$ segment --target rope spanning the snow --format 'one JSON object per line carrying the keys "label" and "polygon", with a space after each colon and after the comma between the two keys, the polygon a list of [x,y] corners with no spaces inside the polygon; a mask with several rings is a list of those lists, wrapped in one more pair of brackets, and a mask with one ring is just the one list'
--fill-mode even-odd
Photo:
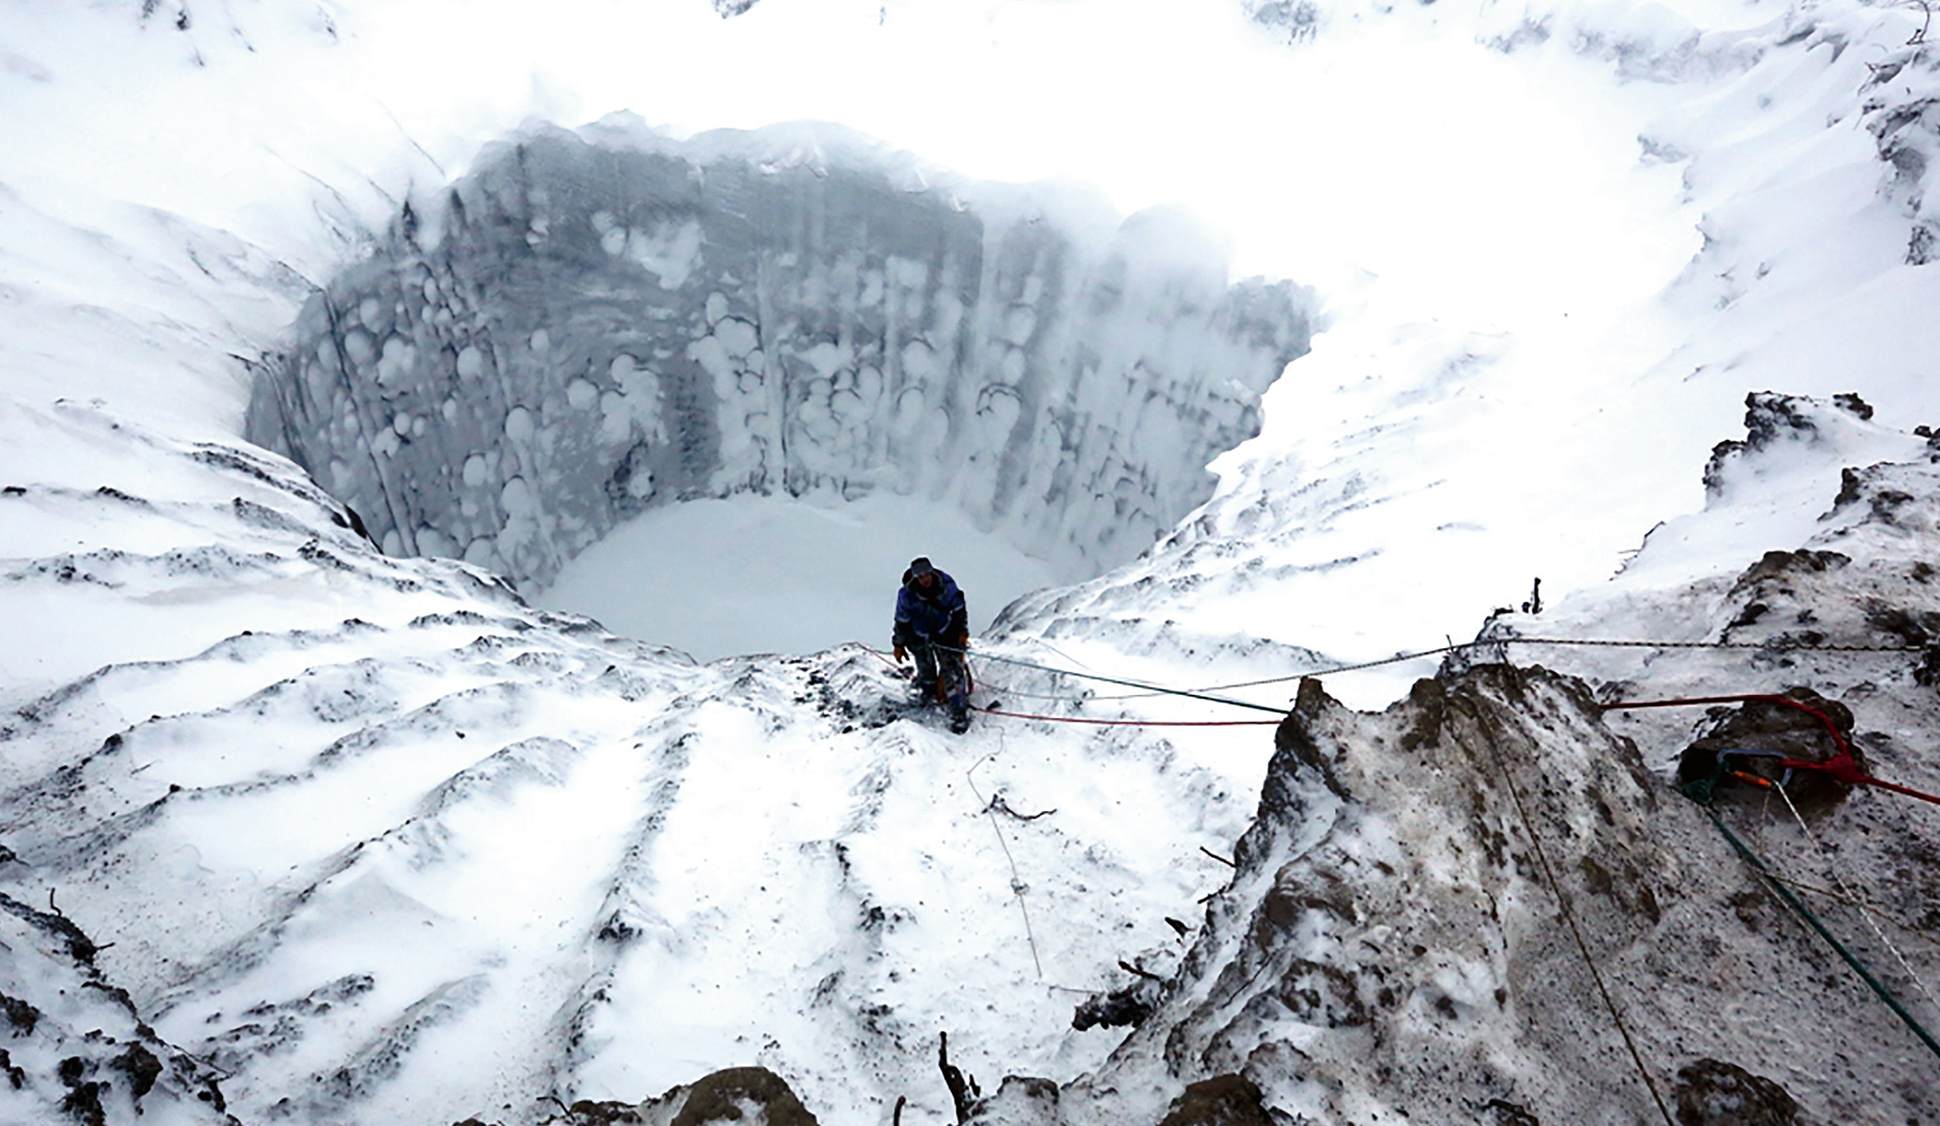
{"label": "rope spanning the snow", "polygon": [[1504,643],[1541,644],[1559,646],[1585,646],[1689,649],[1763,649],[1850,652],[1924,652],[1925,646],[1908,644],[1880,645],[1813,643],[1780,639],[1761,642],[1701,641],[1660,641],[1646,640],[1504,637],[1465,643],[1466,647],[1485,646]]}
{"label": "rope spanning the snow", "polygon": [[1936,1057],[1940,1057],[1940,1042],[1920,1024],[1857,957],[1831,933],[1812,911],[1726,825],[1712,804],[1711,787],[1700,780],[1686,787],[1685,794],[1703,807],[1712,822],[1742,859],[1753,867],[1771,889],[1823,939],[1828,943],[1894,1013],[1926,1046]]}
{"label": "rope spanning the snow", "polygon": [[1769,788],[1777,791],[1815,852],[1827,860],[1827,867],[1836,885],[1859,910],[1860,916],[1892,955],[1902,970],[1933,1007],[1935,1012],[1940,1012],[1940,1000],[1908,962],[1904,955],[1871,917],[1870,907],[1840,875],[1836,863],[1811,829],[1782,785],[1772,784]]}
{"label": "rope spanning the snow", "polygon": [[1276,728],[1283,720],[1100,720],[1086,716],[1036,716],[1022,712],[998,711],[992,707],[983,707],[977,711],[1014,720],[1038,720],[1052,724],[1088,724],[1102,728]]}
{"label": "rope spanning the snow", "polygon": [[[1414,652],[1398,654],[1392,657],[1355,664],[1329,666],[1297,673],[1250,681],[1208,686],[1197,690],[1204,692],[1213,692],[1275,684],[1302,679],[1363,670],[1407,662],[1475,647],[1479,643],[1461,643]],[[1120,695],[1103,695],[1092,698],[1099,700],[1135,699],[1163,694],[1162,690]]]}
{"label": "rope spanning the snow", "polygon": [[1146,683],[1065,669],[1060,669],[1032,662],[980,652],[973,653],[966,649],[950,650],[980,659],[1035,669],[1055,674],[1138,688],[1158,694],[1171,695],[1203,700],[1209,702],[1284,715],[1287,709],[1282,706],[1267,705]]}
{"label": "rope spanning the snow", "polygon": [[[1572,647],[1654,648],[1659,649],[1793,650],[1848,652],[1923,652],[1925,647],[1917,645],[1859,645],[1779,641],[1757,642],[1545,638],[1516,636],[1483,639],[1400,653],[1390,657],[1356,663],[1331,665],[1262,679],[1205,686],[1190,691],[1200,693],[1222,692],[1384,667],[1432,657],[1515,644]],[[1093,696],[1089,699],[1100,701],[1144,698],[1157,695],[1180,694],[1179,690],[1144,684],[1144,691],[1129,694]],[[1131,683],[967,651],[968,656],[1014,663],[1058,673],[1123,684]]]}
{"label": "rope spanning the snow", "polygon": [[[1153,720],[1126,718],[1116,719],[1056,716],[1011,712],[990,705],[972,709],[987,714],[1007,718],[1046,722],[1104,726],[1180,727],[1276,726],[1282,720],[1229,720],[1225,721]],[[1005,694],[1078,703],[1085,701],[1074,697],[1031,693],[1004,688]],[[904,670],[879,652],[856,641],[857,646],[876,656],[891,668],[899,672]],[[1180,694],[1172,690],[1158,690],[1149,695]],[[988,656],[984,654],[971,654],[968,650],[952,649],[967,656]],[[1256,706],[1237,701],[1218,701],[1241,706]],[[1283,714],[1284,709],[1268,708],[1278,714]],[[1066,675],[1083,676],[1088,674],[1066,672]],[[1062,673],[1066,670],[1046,669]]]}
{"label": "rope spanning the snow", "polygon": [[985,799],[974,783],[974,771],[1003,750],[1000,733],[1000,748],[981,757],[966,770],[966,781],[988,818],[1011,870],[1011,888],[1023,918],[1027,940],[1039,981],[1044,982],[1044,973],[1025,897],[1028,887],[1022,880],[1011,852],[996,817],[996,803]]}
{"label": "rope spanning the snow", "polygon": [[1607,987],[1577,923],[1568,899],[1564,895],[1539,836],[1525,806],[1518,786],[1499,747],[1491,740],[1484,740],[1510,793],[1514,806],[1532,845],[1545,881],[1556,900],[1581,956],[1649,1093],[1667,1126],[1677,1126],[1670,1113],[1617,1005]]}

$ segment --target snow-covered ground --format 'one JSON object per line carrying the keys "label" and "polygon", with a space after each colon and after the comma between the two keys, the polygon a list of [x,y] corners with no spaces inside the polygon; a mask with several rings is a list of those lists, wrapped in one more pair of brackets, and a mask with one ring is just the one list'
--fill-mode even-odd
{"label": "snow-covered ground", "polygon": [[899,578],[910,559],[925,555],[947,571],[976,577],[970,595],[971,629],[979,634],[1013,598],[1054,584],[1055,569],[976,529],[943,505],[885,494],[848,503],[742,495],[654,509],[617,529],[573,560],[547,589],[533,597],[538,604],[595,617],[612,631],[673,646],[705,661],[748,652],[811,653],[852,641],[886,646]]}
{"label": "snow-covered ground", "polygon": [[[946,1119],[933,1039],[943,1029],[971,1071],[1072,1077],[1103,1065],[1118,1034],[1066,1027],[1079,992],[1125,984],[1120,958],[1169,973],[1213,891],[1258,799],[1270,728],[1089,728],[985,717],[960,741],[902,707],[905,683],[849,638],[880,644],[893,575],[917,553],[954,571],[981,614],[1049,579],[1007,546],[954,537],[937,506],[700,504],[658,510],[588,551],[546,597],[638,639],[530,608],[476,566],[379,556],[313,481],[240,439],[254,363],[285,345],[303,299],[365,254],[405,200],[426,205],[492,141],[533,116],[572,126],[627,109],[678,134],[804,118],[835,120],[970,178],[1087,180],[1119,211],[1180,202],[1231,236],[1234,268],[1317,286],[1325,330],[1266,396],[1262,433],[1216,461],[1217,493],[1137,561],[1021,601],[975,647],[980,653],[1175,685],[1252,681],[1461,640],[1541,577],[1549,614],[1511,623],[1526,634],[1704,633],[1747,564],[1817,536],[1845,465],[1919,456],[1940,343],[1933,255],[1936,68],[1917,7],[1849,3],[1347,4],[783,2],[723,20],[708,4],[492,6],[445,0],[55,5],[3,0],[0,23],[0,617],[11,629],[0,659],[0,889],[9,905],[55,905],[103,946],[94,963],[159,1035],[59,999],[84,968],[45,969],[48,918],[9,906],[0,991],[52,1012],[0,1098],[10,1120],[41,1121],[75,1090],[56,1063],[68,1051],[111,1085],[136,1041],[195,1054],[149,1101],[215,1121],[194,1093],[213,1067],[242,1121],[536,1122],[562,1097],[640,1099],[713,1068],[761,1061],[786,1077],[826,1122]],[[982,661],[983,699],[1016,711],[1203,721],[1237,713]],[[1708,513],[1702,474],[1713,443],[1740,435],[1746,393],[1766,389],[1870,403],[1869,425],[1824,412],[1796,455],[1722,462]],[[1431,659],[1328,679],[1348,704],[1385,705],[1435,666]],[[1637,682],[1653,662],[1544,654],[1549,666]],[[1784,667],[1733,668],[1746,690],[1781,687]],[[686,549],[655,574],[629,537]],[[1285,683],[1230,691],[1272,706],[1293,695]],[[127,1082],[105,1100],[110,1121],[135,1118]],[[767,607],[722,597],[761,587]]]}

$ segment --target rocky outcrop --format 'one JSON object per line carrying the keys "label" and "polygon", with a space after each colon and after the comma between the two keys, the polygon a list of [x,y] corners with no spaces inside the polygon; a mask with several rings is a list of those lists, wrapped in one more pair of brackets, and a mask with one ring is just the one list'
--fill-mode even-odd
{"label": "rocky outcrop", "polygon": [[1711,1059],[1703,1059],[1679,1069],[1675,1091],[1675,1100],[1679,1126],[1791,1126],[1798,1121],[1799,1106],[1779,1084],[1734,1065]]}
{"label": "rocky outcrop", "polygon": [[1225,255],[1187,221],[1165,213],[1138,214],[1113,231],[1098,205],[1046,190],[930,186],[928,174],[837,132],[712,135],[679,145],[637,127],[612,122],[581,135],[544,129],[492,148],[434,209],[405,207],[384,244],[307,303],[291,351],[263,368],[248,415],[248,436],[290,455],[360,513],[389,553],[455,556],[540,585],[581,548],[648,506],[741,492],[858,496],[880,490],[946,499],[982,527],[1082,575],[1130,558],[1210,493],[1209,460],[1259,431],[1258,396],[1307,345],[1309,296],[1287,283],[1227,283]]}
{"label": "rocky outcrop", "polygon": [[[1160,1005],[1099,1073],[1064,1089],[1062,1122],[1151,1121],[1154,1095],[1186,1087],[1168,1122],[1202,1085],[1222,1077],[1232,1090],[1257,1089],[1256,1108],[1206,1120],[1341,1124],[1396,1120],[1531,1124],[1660,1121],[1660,1108],[1689,1124],[1841,1121],[1882,1091],[1893,1092],[1880,1120],[1933,1115],[1933,1092],[1913,1075],[1930,1064],[1908,1032],[1779,903],[1633,741],[1613,731],[1589,684],[1543,669],[1494,664],[1418,683],[1410,697],[1377,716],[1342,707],[1310,680],[1278,735],[1255,825],[1238,844],[1235,880],[1209,907],[1205,928]],[[1769,726],[1779,741],[1813,734],[1770,709],[1712,718],[1711,737],[1751,746]],[[1873,834],[1898,809],[1861,801],[1816,814],[1819,832]],[[1874,851],[1847,845],[1845,880],[1884,876],[1900,846]],[[1889,971],[1894,963],[1852,910],[1833,924]],[[1761,795],[1744,786],[1718,796],[1727,819],[1757,819]],[[1854,1057],[1837,1046],[1885,1036],[1907,1050]],[[1843,704],[1803,693],[1850,733],[1854,716]],[[1766,839],[1798,871],[1800,840]],[[1887,973],[1910,996],[1918,983]]]}
{"label": "rocky outcrop", "polygon": [[220,1089],[216,1070],[158,1038],[137,1012],[127,992],[111,983],[93,963],[97,945],[59,910],[42,910],[0,893],[0,1056],[0,1121],[106,1126],[148,1121],[235,1126]]}
{"label": "rocky outcrop", "polygon": [[1495,1099],[1525,1105],[1649,1107],[1644,1088],[1611,1067],[1610,1050],[1622,1051],[1550,888],[1558,885],[1582,925],[1608,948],[1631,947],[1661,924],[1676,863],[1656,831],[1664,799],[1633,746],[1605,730],[1587,686],[1543,671],[1491,665],[1443,682],[1421,681],[1409,699],[1375,717],[1344,709],[1310,681],[1279,734],[1255,826],[1238,844],[1236,881],[1210,910],[1205,935],[1188,957],[1176,991],[1144,1032],[1168,1072],[1185,1080],[1234,1072],[1258,1084],[1274,1106],[1324,1122],[1359,1121],[1362,1107],[1386,1108],[1425,1120],[1458,1121]]}
{"label": "rocky outcrop", "polygon": [[[659,1097],[635,1104],[617,1100],[579,1100],[545,1121],[550,1126],[716,1126],[732,1122],[744,1126],[816,1126],[818,1120],[804,1106],[784,1079],[765,1067],[751,1066],[714,1071],[690,1084],[675,1087]],[[481,1119],[471,1118],[454,1126],[491,1126]]]}
{"label": "rocky outcrop", "polygon": [[[1731,470],[1746,459],[1772,450],[1787,440],[1810,443],[1824,441],[1829,422],[1838,418],[1824,404],[1805,397],[1766,392],[1751,392],[1746,395],[1744,422],[1747,438],[1722,441],[1715,446],[1703,474],[1707,494],[1715,498],[1722,493]],[[1856,393],[1835,395],[1834,410],[1862,421],[1870,420],[1874,412]]]}

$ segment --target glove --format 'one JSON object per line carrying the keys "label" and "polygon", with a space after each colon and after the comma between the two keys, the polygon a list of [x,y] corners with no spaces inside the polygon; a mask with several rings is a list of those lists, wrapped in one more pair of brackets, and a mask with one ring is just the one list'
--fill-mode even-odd
{"label": "glove", "polygon": [[959,633],[954,640],[955,646],[960,649],[967,649],[969,642],[969,637],[967,633]]}
{"label": "glove", "polygon": [[903,663],[906,659],[906,653],[904,647],[900,643],[893,645],[893,653],[895,661],[899,664]]}

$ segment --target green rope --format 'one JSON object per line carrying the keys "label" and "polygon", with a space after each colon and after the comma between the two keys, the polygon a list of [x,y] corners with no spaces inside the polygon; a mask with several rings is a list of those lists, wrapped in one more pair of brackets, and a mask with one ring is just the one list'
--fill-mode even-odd
{"label": "green rope", "polygon": [[1685,795],[1703,807],[1713,823],[1740,856],[1748,862],[1793,911],[1805,920],[1818,935],[1826,941],[1872,990],[1927,1047],[1936,1057],[1940,1057],[1940,1044],[1899,1002],[1858,958],[1828,930],[1818,918],[1726,825],[1713,806],[1711,800],[1717,777],[1714,773],[1713,778],[1693,781],[1684,788]]}

